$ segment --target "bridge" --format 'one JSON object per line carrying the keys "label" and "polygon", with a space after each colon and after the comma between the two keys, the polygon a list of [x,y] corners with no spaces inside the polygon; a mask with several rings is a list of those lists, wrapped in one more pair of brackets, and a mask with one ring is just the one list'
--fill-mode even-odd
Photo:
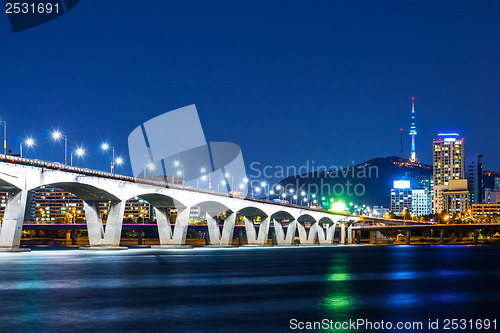
{"label": "bridge", "polygon": [[[231,195],[157,181],[132,177],[38,160],[5,155],[0,155],[0,190],[9,192],[0,233],[0,251],[19,251],[23,224],[30,208],[27,204],[29,191],[38,187],[51,185],[69,192],[73,194],[83,201],[86,225],[91,249],[119,249],[125,204],[128,199],[138,197],[149,202],[154,208],[158,230],[160,246],[172,247],[185,245],[188,226],[190,207],[197,206],[206,211],[206,215],[210,244],[214,246],[229,246],[232,241],[237,216],[243,216],[248,245],[266,245],[271,223],[274,228],[277,245],[292,245],[297,232],[302,245],[329,245],[333,244],[336,227],[340,225],[340,243],[345,243],[346,235],[346,227],[351,228],[353,223],[360,219],[355,216],[288,204]],[[106,221],[102,221],[99,202],[111,202]],[[171,225],[169,213],[173,208],[177,211],[174,226]],[[256,216],[263,218],[257,229],[253,221]],[[221,228],[215,217],[225,215]]]}

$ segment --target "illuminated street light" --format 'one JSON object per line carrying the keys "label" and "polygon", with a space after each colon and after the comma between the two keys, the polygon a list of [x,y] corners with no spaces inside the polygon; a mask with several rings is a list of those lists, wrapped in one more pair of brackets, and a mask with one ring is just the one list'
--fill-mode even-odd
{"label": "illuminated street light", "polygon": [[108,151],[106,150],[111,149],[112,151],[111,171],[111,173],[115,173],[115,151],[114,147],[110,147],[108,143],[103,143],[101,147],[103,149],[101,150]]}
{"label": "illuminated street light", "polygon": [[121,157],[117,157],[119,158],[116,158],[116,164],[119,165],[123,164],[123,159]]}
{"label": "illuminated street light", "polygon": [[[84,156],[85,154],[85,150],[83,148],[79,147],[77,147],[76,151],[75,149],[75,154],[78,158]],[[70,157],[70,165],[73,166],[73,152],[71,152]]]}
{"label": "illuminated street light", "polygon": [[[25,146],[29,148],[31,148],[34,144],[34,140],[31,138],[29,138],[25,140],[24,145]],[[21,142],[20,145],[20,157],[23,157],[23,142]]]}
{"label": "illuminated street light", "polygon": [[52,134],[53,139],[57,141],[62,138],[65,140],[65,165],[67,165],[67,144],[68,140],[66,135],[64,135],[60,132],[56,130]]}

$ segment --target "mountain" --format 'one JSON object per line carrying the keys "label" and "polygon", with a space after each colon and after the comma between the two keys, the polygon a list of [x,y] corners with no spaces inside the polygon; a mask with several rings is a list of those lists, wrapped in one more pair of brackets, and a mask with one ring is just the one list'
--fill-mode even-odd
{"label": "mountain", "polygon": [[297,192],[300,199],[300,192],[303,191],[313,194],[318,198],[325,197],[327,201],[332,198],[336,201],[341,200],[346,203],[363,204],[390,207],[390,191],[393,186],[393,180],[424,178],[432,177],[432,166],[420,163],[413,163],[406,159],[394,156],[389,157],[373,159],[360,164],[337,168],[331,167],[329,171],[324,170],[311,172],[296,176],[292,176],[285,179],[279,183],[283,186],[293,187]]}

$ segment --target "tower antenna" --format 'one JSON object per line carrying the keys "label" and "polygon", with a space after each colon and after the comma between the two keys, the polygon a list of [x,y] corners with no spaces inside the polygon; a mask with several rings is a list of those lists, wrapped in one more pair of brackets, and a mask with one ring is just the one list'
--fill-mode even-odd
{"label": "tower antenna", "polygon": [[401,137],[401,145],[400,148],[401,146],[400,150],[401,148],[400,153],[400,158],[403,158],[403,128],[400,129]]}
{"label": "tower antenna", "polygon": [[416,129],[415,120],[415,107],[414,102],[415,98],[413,96],[412,98],[412,122],[409,135],[411,136],[411,150],[410,161],[413,162],[417,162],[416,151],[416,146],[415,141],[417,133]]}

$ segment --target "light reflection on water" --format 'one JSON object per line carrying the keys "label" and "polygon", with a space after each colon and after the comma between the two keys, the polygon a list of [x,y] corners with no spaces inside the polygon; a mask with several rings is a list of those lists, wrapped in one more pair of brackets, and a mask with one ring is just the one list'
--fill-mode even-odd
{"label": "light reflection on water", "polygon": [[500,298],[496,285],[500,279],[498,248],[494,247],[331,247],[248,249],[138,250],[99,252],[68,250],[47,250],[16,254],[0,254],[0,332],[101,331],[228,331],[287,332],[290,319],[312,321],[324,319],[345,320],[361,318],[391,321],[414,320],[425,321],[429,318],[482,318],[496,316]]}

